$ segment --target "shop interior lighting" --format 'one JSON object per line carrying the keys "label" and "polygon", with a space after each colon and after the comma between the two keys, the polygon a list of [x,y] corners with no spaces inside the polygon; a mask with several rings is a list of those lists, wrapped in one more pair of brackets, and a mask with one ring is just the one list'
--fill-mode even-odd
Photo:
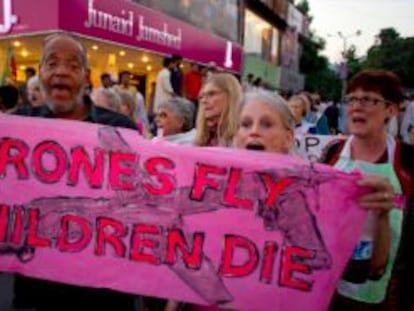
{"label": "shop interior lighting", "polygon": [[132,63],[128,63],[128,65],[127,65],[129,69],[133,69],[134,68],[134,64]]}
{"label": "shop interior lighting", "polygon": [[97,50],[100,48],[96,45],[94,45],[93,44],[92,49],[96,51]]}
{"label": "shop interior lighting", "polygon": [[247,13],[245,17],[246,21],[249,22],[253,20],[254,20],[254,16],[252,16],[252,14]]}
{"label": "shop interior lighting", "polygon": [[21,52],[21,56],[25,58],[29,55],[29,52],[25,49],[24,48]]}
{"label": "shop interior lighting", "polygon": [[255,28],[256,26],[257,30],[262,31],[262,30],[270,28],[270,25],[262,22],[258,22],[260,23],[256,23]]}
{"label": "shop interior lighting", "polygon": [[141,60],[143,61],[141,62],[147,63],[149,60],[148,56],[143,56]]}
{"label": "shop interior lighting", "polygon": [[120,57],[121,56],[125,56],[126,54],[126,52],[122,50],[119,52]]}
{"label": "shop interior lighting", "polygon": [[267,28],[271,28],[270,24],[267,23],[260,18],[255,14],[249,11],[247,11],[246,18],[246,22],[250,24],[251,25],[255,25],[255,26],[258,31],[262,31]]}
{"label": "shop interior lighting", "polygon": [[24,65],[20,65],[19,68],[21,70],[26,70],[27,67]]}
{"label": "shop interior lighting", "polygon": [[150,65],[149,65],[146,67],[147,71],[151,71],[152,70],[152,66]]}
{"label": "shop interior lighting", "polygon": [[246,13],[245,18],[247,22],[255,22],[260,21],[260,17],[252,12],[253,11],[247,10]]}
{"label": "shop interior lighting", "polygon": [[17,48],[21,46],[21,42],[17,40],[13,42],[13,46]]}

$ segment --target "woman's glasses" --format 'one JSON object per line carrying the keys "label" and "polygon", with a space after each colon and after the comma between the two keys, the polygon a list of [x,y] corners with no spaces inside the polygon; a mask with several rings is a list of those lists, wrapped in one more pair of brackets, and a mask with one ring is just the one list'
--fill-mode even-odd
{"label": "woman's glasses", "polygon": [[377,105],[380,103],[392,104],[388,101],[387,100],[373,97],[369,96],[365,96],[359,97],[352,95],[349,96],[346,96],[345,99],[344,103],[347,105],[353,105],[358,102],[361,106],[366,107],[372,107]]}
{"label": "woman's glasses", "polygon": [[199,94],[198,100],[200,101],[204,99],[210,99],[215,96],[221,93],[223,93],[223,91],[216,90],[213,90],[205,92]]}

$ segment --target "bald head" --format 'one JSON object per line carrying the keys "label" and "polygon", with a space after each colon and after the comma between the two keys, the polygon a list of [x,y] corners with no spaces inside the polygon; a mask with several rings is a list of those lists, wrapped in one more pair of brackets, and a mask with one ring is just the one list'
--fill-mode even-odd
{"label": "bald head", "polygon": [[46,38],[43,47],[42,56],[40,66],[40,77],[41,85],[45,95],[45,99],[46,103],[51,110],[58,114],[69,114],[78,111],[83,103],[82,98],[85,86],[87,69],[86,55],[86,51],[83,45],[75,38],[68,34],[59,33]]}
{"label": "bald head", "polygon": [[87,56],[87,51],[84,45],[78,40],[73,36],[67,33],[58,33],[47,36],[44,40],[42,49],[41,66],[44,61],[46,57],[47,52],[49,51],[49,47],[54,45],[54,44],[62,42],[72,46],[77,52],[81,61],[81,65],[86,69],[88,68],[87,59],[86,54]]}

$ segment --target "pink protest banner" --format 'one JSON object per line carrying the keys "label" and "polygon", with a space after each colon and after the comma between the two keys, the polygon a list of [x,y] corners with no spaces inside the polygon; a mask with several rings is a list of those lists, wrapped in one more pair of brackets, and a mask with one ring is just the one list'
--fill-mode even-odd
{"label": "pink protest banner", "polygon": [[361,192],[356,185],[359,176],[339,172],[327,167],[288,157],[242,150],[198,148],[149,142],[139,138],[135,131],[69,121],[27,118],[0,115],[0,271],[14,272],[34,277],[82,286],[110,288],[126,292],[245,310],[291,310],[326,310],[332,294],[361,231],[366,212],[356,206],[354,198]]}

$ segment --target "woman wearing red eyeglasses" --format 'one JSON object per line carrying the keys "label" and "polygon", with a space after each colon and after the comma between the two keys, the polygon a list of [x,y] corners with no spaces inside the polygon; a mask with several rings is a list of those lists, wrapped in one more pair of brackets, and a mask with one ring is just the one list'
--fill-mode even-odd
{"label": "woman wearing red eyeglasses", "polygon": [[[395,198],[402,194],[409,196],[413,194],[414,166],[414,150],[411,146],[401,143],[386,133],[387,122],[396,114],[398,105],[403,99],[399,78],[391,72],[387,71],[372,70],[362,72],[353,78],[349,83],[345,102],[347,111],[347,120],[350,137],[345,141],[335,143],[328,147],[323,157],[323,161],[345,171],[360,170],[370,176],[368,186],[376,190],[369,199],[362,201],[361,205],[369,209],[368,216],[360,240],[356,246],[348,265],[339,284],[331,306],[331,310],[392,310],[396,307],[399,311],[407,308],[408,301],[399,301],[400,305],[390,306],[390,292],[395,297],[395,286],[390,286],[392,273],[398,270],[401,258],[405,258],[405,268],[404,273],[408,280],[413,263],[407,264],[407,258],[414,258],[406,252],[404,257],[400,248],[399,257],[395,265],[397,252],[401,244],[411,241],[409,235],[402,236],[403,211],[395,208]],[[403,297],[403,291],[412,292],[409,282],[397,290],[398,296]],[[413,212],[407,208],[406,218]]]}

